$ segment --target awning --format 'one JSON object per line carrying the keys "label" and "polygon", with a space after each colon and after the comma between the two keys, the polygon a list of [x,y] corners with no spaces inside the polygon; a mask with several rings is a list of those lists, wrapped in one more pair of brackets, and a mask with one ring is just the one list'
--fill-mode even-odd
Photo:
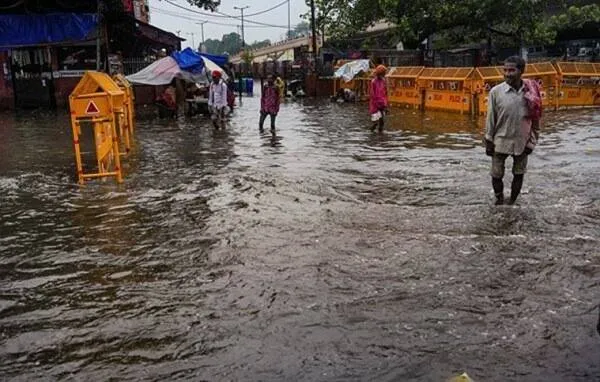
{"label": "awning", "polygon": [[4,14],[0,15],[0,47],[5,48],[14,47],[48,45],[67,42],[84,41],[96,30],[98,23],[97,15],[88,13],[81,14],[67,13],[53,13],[51,14]]}
{"label": "awning", "polygon": [[345,82],[349,82],[356,76],[363,71],[365,73],[369,71],[370,67],[370,61],[365,59],[361,60],[351,61],[341,66],[334,74],[334,78],[342,78]]}
{"label": "awning", "polygon": [[227,80],[227,76],[219,66],[205,57],[202,57],[202,70],[197,72],[192,72],[182,69],[174,57],[167,56],[151,64],[137,73],[127,76],[127,80],[134,84],[155,85],[168,85],[174,78],[178,78],[188,82],[194,82],[200,84],[205,84],[210,82],[210,74],[215,70],[221,71],[223,80]]}
{"label": "awning", "polygon": [[148,24],[136,19],[129,17],[130,20],[134,23],[138,33],[142,36],[152,41],[175,48],[179,48],[180,42],[185,40],[170,32],[163,30],[152,25]]}

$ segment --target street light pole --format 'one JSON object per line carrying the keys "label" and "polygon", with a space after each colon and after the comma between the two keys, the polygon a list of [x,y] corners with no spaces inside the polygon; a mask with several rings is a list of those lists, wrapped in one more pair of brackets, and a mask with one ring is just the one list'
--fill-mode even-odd
{"label": "street light pole", "polygon": [[192,39],[192,48],[195,48],[195,42],[194,37],[195,33],[193,32],[189,32],[185,34],[190,35],[191,35]]}
{"label": "street light pole", "polygon": [[288,33],[287,37],[288,39],[291,38],[291,26],[290,9],[290,0],[288,0],[287,3],[288,21]]}
{"label": "street light pole", "polygon": [[244,25],[244,10],[248,8],[249,8],[249,6],[245,6],[241,7],[234,6],[234,9],[242,11],[241,12],[241,24],[242,42],[242,47],[245,47]]}
{"label": "street light pole", "polygon": [[102,17],[101,13],[102,7],[101,0],[97,0],[97,28],[96,35],[97,33],[96,40],[96,71],[100,71],[101,61],[101,41],[102,21]]}
{"label": "street light pole", "polygon": [[316,32],[315,8],[314,1],[314,0],[310,0],[311,14],[311,18],[312,40],[312,45],[313,57],[316,65],[317,53]]}
{"label": "street light pole", "polygon": [[203,47],[205,43],[204,33],[204,29],[203,28],[204,24],[205,24],[209,21],[205,21],[197,23],[198,24],[201,26],[201,31],[202,43]]}

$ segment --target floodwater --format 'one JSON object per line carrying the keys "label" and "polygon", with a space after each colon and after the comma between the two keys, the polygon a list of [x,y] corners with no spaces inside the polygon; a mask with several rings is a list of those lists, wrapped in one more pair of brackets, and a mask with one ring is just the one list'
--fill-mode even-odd
{"label": "floodwater", "polygon": [[257,131],[258,98],[245,98],[225,131],[214,131],[203,118],[162,121],[146,117],[138,120],[135,149],[124,163],[126,182],[96,181],[77,186],[68,116],[33,113],[0,115],[0,379],[8,381],[60,380],[65,381],[441,381],[465,371],[476,381],[600,381],[600,339],[595,331],[600,281],[600,110],[578,110],[547,114],[540,145],[533,155],[518,206],[493,206],[488,159],[482,147],[481,120],[471,121],[468,116],[394,109],[385,133],[371,133],[365,105],[337,105],[325,100],[292,101],[282,107],[275,135]]}

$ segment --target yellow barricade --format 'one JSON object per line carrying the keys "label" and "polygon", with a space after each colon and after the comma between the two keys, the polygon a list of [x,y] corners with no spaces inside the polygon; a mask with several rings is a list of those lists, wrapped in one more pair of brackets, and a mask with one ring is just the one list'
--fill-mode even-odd
{"label": "yellow barricade", "polygon": [[454,68],[424,68],[417,80],[420,88],[425,90],[425,96],[424,105],[425,109],[436,109],[441,110],[454,111],[462,113],[471,111],[473,101],[472,82],[472,75],[475,69],[471,67],[458,67]]}
{"label": "yellow barricade", "polygon": [[558,62],[556,65],[558,69],[560,85],[560,93],[558,99],[558,106],[570,107],[573,106],[600,106],[600,63],[592,63]]}
{"label": "yellow barricade", "polygon": [[476,109],[479,115],[483,115],[487,113],[488,101],[488,95],[491,88],[504,81],[503,71],[503,67],[499,66],[492,67],[476,67],[473,81],[475,93],[477,94],[477,104]]}
{"label": "yellow barricade", "polygon": [[357,82],[356,89],[357,98],[362,101],[369,100],[370,90],[370,84],[375,76],[373,68],[368,72],[364,72],[358,75],[355,79]]}
{"label": "yellow barricade", "polygon": [[386,76],[387,80],[389,101],[393,104],[405,105],[409,107],[419,108],[422,104],[421,93],[417,83],[417,79],[425,67],[392,67]]}
{"label": "yellow barricade", "polygon": [[369,89],[370,83],[373,78],[373,74],[370,70],[369,73],[365,73],[357,76],[349,82],[346,82],[341,79],[334,79],[334,95],[337,95],[337,90],[341,88],[342,89],[348,89],[352,90],[355,94],[358,101],[364,101],[369,99]]}
{"label": "yellow barricade", "polygon": [[540,90],[542,98],[542,104],[545,109],[558,108],[558,94],[559,78],[558,73],[551,62],[542,62],[538,63],[527,64],[523,78],[534,79],[537,81],[540,86]]}
{"label": "yellow barricade", "polygon": [[[69,97],[74,146],[79,183],[83,184],[86,179],[90,178],[114,176],[118,182],[123,182],[116,123],[117,115],[124,110],[125,94],[107,74],[93,71],[87,71]],[[82,135],[82,126],[91,125],[93,129],[98,169],[97,173],[84,173],[82,160],[80,139]]]}
{"label": "yellow barricade", "polygon": [[[333,96],[336,96],[338,89],[348,89],[354,91],[356,94],[357,86],[357,81],[354,79],[346,83],[342,78],[334,78],[333,81],[334,82],[333,87]],[[339,60],[336,66],[334,66],[334,71],[335,71],[345,64],[353,60]]]}
{"label": "yellow barricade", "polygon": [[[535,79],[540,86],[540,90],[542,98],[542,105],[546,108],[556,108],[558,100],[558,75],[556,70],[550,62],[542,63],[527,64],[523,78]],[[493,67],[477,67],[474,74],[473,81],[475,91],[477,94],[477,107],[478,113],[482,115],[487,113],[488,101],[488,95],[491,88],[504,81],[503,66],[495,66]]]}
{"label": "yellow barricade", "polygon": [[126,78],[122,74],[118,74],[113,77],[114,81],[125,94],[124,105],[123,110],[115,110],[119,129],[119,135],[124,142],[127,154],[131,149],[131,142],[133,138],[135,110],[134,109],[134,104],[135,100],[132,86]]}
{"label": "yellow barricade", "polygon": [[[374,75],[372,68],[367,72],[362,72],[353,78],[351,81],[347,82],[340,78],[334,78],[333,96],[336,96],[338,89],[348,89],[352,90],[355,94],[358,101],[363,101],[368,100],[369,96],[369,91],[370,81],[373,79]],[[344,64],[353,61],[351,60],[340,60],[334,68],[335,71]]]}

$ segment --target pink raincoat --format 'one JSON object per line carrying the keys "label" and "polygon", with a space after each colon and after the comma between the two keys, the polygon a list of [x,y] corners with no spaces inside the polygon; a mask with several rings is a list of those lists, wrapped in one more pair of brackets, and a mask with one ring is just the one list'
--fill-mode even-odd
{"label": "pink raincoat", "polygon": [[279,111],[280,105],[280,96],[278,88],[269,84],[265,84],[262,91],[261,100],[261,113],[265,113],[273,115],[277,115]]}
{"label": "pink raincoat", "polygon": [[374,114],[388,107],[387,90],[386,83],[384,79],[377,77],[372,80],[370,84],[369,99],[369,113]]}

